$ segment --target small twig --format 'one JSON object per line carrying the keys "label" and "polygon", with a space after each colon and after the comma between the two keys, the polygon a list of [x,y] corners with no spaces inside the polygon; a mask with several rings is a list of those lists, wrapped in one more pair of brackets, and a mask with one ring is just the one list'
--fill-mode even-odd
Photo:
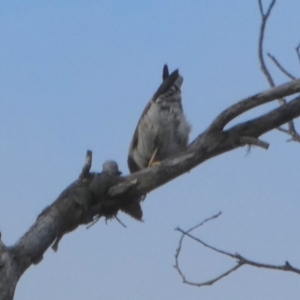
{"label": "small twig", "polygon": [[[101,217],[101,215],[97,215],[94,219],[92,223],[87,226],[86,229],[88,229],[95,225],[99,220]],[[127,226],[116,216],[114,216],[117,221],[125,228],[127,228]]]}
{"label": "small twig", "polygon": [[227,276],[231,273],[235,271],[243,265],[241,264],[236,264],[236,265],[227,271],[212,279],[204,282],[199,282],[199,283],[188,281],[185,279],[182,281],[186,284],[199,287],[204,286],[213,285],[214,283]]}
{"label": "small twig", "polygon": [[300,42],[299,45],[295,48],[299,63],[300,63]]}
{"label": "small twig", "polygon": [[293,80],[297,79],[296,78],[296,77],[289,73],[279,62],[274,56],[269,53],[267,53],[268,57],[271,59],[281,72],[285,74],[288,77]]}
{"label": "small twig", "polygon": [[261,20],[262,18],[261,24],[259,38],[259,58],[261,69],[263,73],[266,77],[271,87],[274,87],[275,85],[271,75],[266,66],[263,55],[263,45],[265,30],[266,25],[272,9],[274,7],[276,0],[272,0],[272,1],[269,6],[266,13],[265,14],[263,10],[262,1],[258,0],[259,7],[261,15]]}
{"label": "small twig", "polygon": [[203,246],[208,248],[214,251],[224,255],[228,256],[232,258],[236,258],[236,256],[235,255],[225,251],[218,249],[215,247],[211,246],[198,238],[195,237],[186,231],[181,230],[183,229],[177,228],[176,229],[176,230],[181,232],[184,236],[187,236],[192,239],[203,245]]}
{"label": "small twig", "polygon": [[90,228],[98,222],[101,217],[101,215],[97,215],[93,220],[92,223],[87,226],[86,229],[89,229]]}
{"label": "small twig", "polygon": [[210,221],[219,217],[222,213],[221,210],[220,212],[216,214],[211,217],[208,218],[196,225],[189,229],[187,232],[188,233],[194,230],[199,227],[203,226],[206,223]]}
{"label": "small twig", "polygon": [[[199,224],[193,227],[187,231],[185,231],[179,228],[175,229],[183,234],[180,239],[178,248],[176,250],[175,259],[175,263],[174,267],[177,271],[181,277],[184,283],[195,286],[200,287],[206,285],[211,285],[228,275],[232,273],[242,266],[247,265],[253,266],[258,268],[262,268],[275,270],[286,271],[292,272],[300,275],[300,269],[293,267],[290,263],[286,261],[284,265],[273,265],[255,262],[251,260],[247,259],[239,254],[234,254],[227,251],[221,250],[208,244],[196,237],[190,234],[191,231],[204,224],[205,222],[217,217],[221,214],[219,214],[207,219]],[[214,278],[210,280],[202,282],[197,282],[188,281],[185,277],[179,266],[179,256],[181,251],[183,238],[186,236],[196,241],[202,245],[218,253],[229,257],[233,259],[237,260],[236,265],[225,272]]]}
{"label": "small twig", "polygon": [[115,215],[116,220],[125,228],[127,228],[127,226],[116,216]]}
{"label": "small twig", "polygon": [[83,180],[87,178],[88,178],[92,163],[92,151],[88,150],[87,151],[86,156],[86,160],[85,164],[82,169],[82,171],[79,177],[79,179]]}
{"label": "small twig", "polygon": [[[174,267],[182,278],[183,282],[187,283],[187,282],[184,275],[181,270],[179,264],[179,258],[182,247],[183,240],[185,236],[185,234],[182,234],[181,238],[180,238],[178,246],[176,250],[175,257],[175,263]],[[189,229],[187,232],[188,233],[192,231],[210,221],[219,217],[222,213],[223,212],[220,212],[208,218],[196,225]],[[180,229],[178,228],[174,229],[178,231]]]}
{"label": "small twig", "polygon": [[263,19],[264,16],[264,13],[262,3],[261,1],[258,1],[260,13]]}
{"label": "small twig", "polygon": [[[266,25],[269,17],[274,6],[276,2],[276,0],[272,0],[268,8],[266,13],[263,12],[262,0],[258,0],[259,8],[261,15],[261,24],[259,36],[258,51],[259,60],[261,68],[262,71],[271,87],[274,87],[275,85],[274,81],[267,67],[264,59],[263,48],[264,37]],[[288,122],[288,124],[290,134],[293,138],[293,135],[297,134],[295,128],[294,123],[295,122],[292,121]],[[287,103],[286,99],[282,98],[278,98],[279,105],[283,105]],[[279,63],[275,63],[279,68],[281,67]],[[287,74],[283,68],[281,69],[287,76]]]}
{"label": "small twig", "polygon": [[270,146],[269,143],[263,141],[256,138],[250,137],[249,137],[243,136],[245,137],[240,137],[240,140],[242,144],[248,145],[252,145],[260,147],[266,150],[268,150],[269,146]]}
{"label": "small twig", "polygon": [[292,136],[292,138],[286,141],[289,141],[287,142],[294,141],[300,142],[300,136],[296,131],[292,131],[292,133],[290,130],[280,127],[279,127],[276,129],[287,134],[291,136]]}

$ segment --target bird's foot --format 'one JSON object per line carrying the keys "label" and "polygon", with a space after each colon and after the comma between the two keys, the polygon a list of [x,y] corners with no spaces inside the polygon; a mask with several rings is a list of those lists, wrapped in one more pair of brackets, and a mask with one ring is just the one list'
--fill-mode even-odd
{"label": "bird's foot", "polygon": [[151,167],[153,164],[155,159],[156,153],[157,155],[158,148],[156,148],[153,153],[149,161],[148,166],[149,167]]}
{"label": "bird's foot", "polygon": [[161,166],[161,162],[159,161],[153,161],[150,166],[150,164],[149,163],[148,167],[159,166]]}

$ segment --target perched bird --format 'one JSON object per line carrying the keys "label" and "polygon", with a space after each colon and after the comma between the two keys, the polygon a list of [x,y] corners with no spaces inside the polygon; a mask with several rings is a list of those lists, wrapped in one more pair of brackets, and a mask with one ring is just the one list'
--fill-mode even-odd
{"label": "perched bird", "polygon": [[129,149],[128,160],[128,166],[131,173],[132,173],[159,163],[162,160],[180,153],[185,150],[188,143],[189,135],[191,127],[184,114],[182,105],[181,90],[181,86],[183,82],[183,77],[181,77],[177,69],[169,75],[168,65],[164,65],[163,70],[163,82],[145,108],[141,116],[137,126]]}

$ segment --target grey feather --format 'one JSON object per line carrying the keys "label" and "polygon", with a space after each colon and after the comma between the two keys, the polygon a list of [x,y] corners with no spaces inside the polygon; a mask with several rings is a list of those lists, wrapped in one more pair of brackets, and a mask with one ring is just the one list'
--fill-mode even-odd
{"label": "grey feather", "polygon": [[163,69],[163,82],[145,108],[136,128],[129,150],[128,159],[128,165],[131,173],[138,171],[147,167],[150,159],[156,148],[158,149],[155,160],[159,161],[178,154],[186,149],[188,142],[191,127],[184,114],[182,105],[181,90],[181,86],[183,82],[183,78],[179,73],[177,69],[169,75],[166,64]]}

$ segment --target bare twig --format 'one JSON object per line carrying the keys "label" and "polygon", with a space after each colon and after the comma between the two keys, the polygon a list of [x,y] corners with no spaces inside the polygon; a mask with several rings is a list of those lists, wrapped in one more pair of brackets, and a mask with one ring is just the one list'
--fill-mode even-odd
{"label": "bare twig", "polygon": [[216,214],[211,217],[208,218],[196,225],[189,229],[187,232],[190,232],[194,230],[199,227],[203,226],[206,223],[210,221],[219,217],[222,213],[221,210],[220,212]]}
{"label": "bare twig", "polygon": [[92,151],[88,150],[87,151],[86,156],[86,160],[85,164],[82,169],[82,171],[79,177],[79,179],[83,180],[87,178],[88,178],[92,163]]}
{"label": "bare twig", "polygon": [[279,127],[276,129],[291,136],[292,134],[292,138],[287,140],[288,142],[293,141],[295,141],[300,142],[300,135],[295,132],[292,132],[291,134],[290,130],[280,127]]}
{"label": "bare twig", "polygon": [[[276,2],[276,0],[272,0],[270,3],[266,13],[264,13],[262,4],[262,0],[258,0],[259,8],[261,16],[261,24],[259,36],[258,49],[259,62],[260,62],[261,69],[271,87],[274,87],[275,85],[274,81],[266,65],[264,58],[263,50],[263,46],[265,31],[266,25],[269,17],[274,6]],[[290,133],[290,134],[295,141],[299,140],[298,139],[294,139],[294,137],[300,137],[298,133],[296,131],[295,126],[293,120],[292,120],[288,122],[288,125]],[[282,105],[286,104],[286,99],[282,98],[278,98],[278,101],[280,105]],[[283,68],[281,69],[287,76],[287,74]],[[278,67],[281,66],[278,62],[278,65],[275,63]],[[290,75],[292,74],[287,73]]]}
{"label": "bare twig", "polygon": [[298,58],[299,64],[300,62],[300,42],[299,44],[296,48],[296,53]]}
{"label": "bare twig", "polygon": [[263,9],[262,2],[261,1],[258,1],[260,13],[263,19],[264,15],[264,11]]}
{"label": "bare twig", "polygon": [[[179,265],[179,258],[182,247],[183,240],[185,236],[183,233],[179,241],[178,248],[176,249],[175,258],[175,263],[174,267],[178,272],[182,279],[184,283],[188,283],[188,281],[186,281],[185,277]],[[208,218],[196,225],[189,229],[187,232],[188,233],[192,231],[210,221],[219,217],[222,213],[223,212],[220,212]],[[178,228],[174,229],[177,230],[181,230]]]}
{"label": "bare twig", "polygon": [[268,150],[269,146],[270,146],[269,143],[263,141],[256,138],[250,137],[248,137],[244,136],[246,137],[241,137],[240,139],[242,144],[248,145],[252,146],[251,145],[260,147],[266,150]]}
{"label": "bare twig", "polygon": [[[292,272],[300,275],[300,269],[293,267],[287,260],[284,265],[275,265],[260,263],[247,259],[241,255],[236,253],[236,254],[226,251],[222,250],[210,245],[198,238],[190,234],[190,232],[202,225],[206,222],[218,217],[221,213],[207,219],[199,224],[186,231],[179,228],[174,229],[182,233],[181,237],[179,241],[179,245],[176,250],[175,259],[175,263],[174,267],[177,271],[181,277],[184,283],[195,286],[199,287],[207,285],[211,285],[215,283],[226,276],[232,273],[242,266],[247,265],[255,267],[275,270],[286,271]],[[187,236],[192,239],[196,241],[202,245],[218,253],[229,257],[236,260],[236,264],[225,272],[214,278],[210,280],[202,282],[194,282],[187,280],[179,265],[179,257],[182,247],[183,240],[185,236]]]}
{"label": "bare twig", "polygon": [[125,228],[127,228],[127,226],[116,216],[115,215],[116,220]]}
{"label": "bare twig", "polygon": [[274,63],[282,73],[283,73],[289,78],[293,80],[297,79],[296,78],[296,77],[289,73],[279,62],[274,56],[269,53],[267,53],[268,56]]}
{"label": "bare twig", "polygon": [[263,45],[265,30],[266,24],[272,10],[276,2],[276,0],[272,0],[268,8],[266,13],[265,14],[263,8],[262,4],[262,0],[258,0],[259,7],[261,15],[261,20],[262,18],[261,24],[259,38],[259,59],[261,67],[261,69],[263,73],[266,77],[271,87],[275,86],[274,82],[271,75],[266,66],[263,55]]}
{"label": "bare twig", "polygon": [[86,229],[88,229],[92,227],[94,225],[100,220],[101,216],[102,215],[97,215],[93,220],[87,227],[86,225]]}

